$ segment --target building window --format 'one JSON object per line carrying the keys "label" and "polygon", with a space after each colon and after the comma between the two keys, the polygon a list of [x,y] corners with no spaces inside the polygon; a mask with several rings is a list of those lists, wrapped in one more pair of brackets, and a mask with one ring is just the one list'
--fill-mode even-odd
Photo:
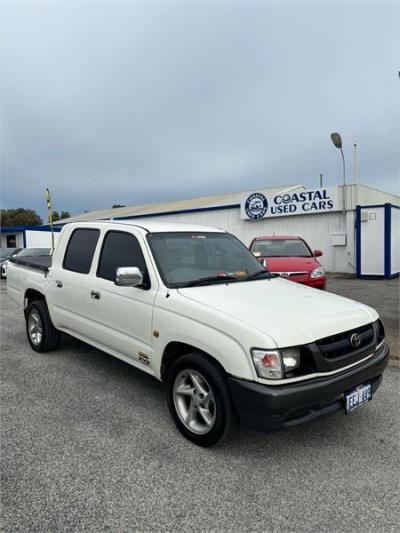
{"label": "building window", "polygon": [[8,236],[7,234],[7,247],[10,248],[16,248],[16,235],[9,234]]}

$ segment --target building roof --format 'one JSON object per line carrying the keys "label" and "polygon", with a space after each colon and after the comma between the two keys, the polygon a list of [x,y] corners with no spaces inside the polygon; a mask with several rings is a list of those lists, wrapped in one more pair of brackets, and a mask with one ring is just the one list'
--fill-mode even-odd
{"label": "building roof", "polygon": [[[307,189],[305,185],[298,184],[286,186],[278,186],[267,188],[254,188],[253,190],[199,197],[188,199],[126,207],[93,211],[74,216],[55,222],[55,228],[60,227],[65,223],[113,219],[134,219],[170,215],[239,208],[241,203],[246,196],[256,191],[267,195],[277,193],[284,193]],[[349,183],[346,187],[346,210],[355,209],[356,205],[380,204],[391,203],[398,206],[400,202],[400,197],[362,184]],[[343,186],[338,186],[339,191]],[[341,192],[339,196],[341,202]]]}
{"label": "building roof", "polygon": [[358,194],[357,203],[362,205],[369,204],[378,204],[391,203],[392,205],[399,206],[400,204],[400,195],[396,194],[388,193],[377,188],[362,184],[358,184]]}
{"label": "building roof", "polygon": [[115,218],[135,218],[162,215],[193,212],[198,211],[223,209],[240,207],[240,203],[244,195],[249,194],[255,190],[266,194],[270,194],[276,192],[288,192],[299,189],[305,189],[305,186],[297,184],[283,187],[279,186],[267,188],[256,188],[251,191],[246,191],[208,196],[198,197],[190,199],[180,200],[119,208],[99,210],[81,214],[57,221],[57,224],[62,224],[79,221],[86,221]]}

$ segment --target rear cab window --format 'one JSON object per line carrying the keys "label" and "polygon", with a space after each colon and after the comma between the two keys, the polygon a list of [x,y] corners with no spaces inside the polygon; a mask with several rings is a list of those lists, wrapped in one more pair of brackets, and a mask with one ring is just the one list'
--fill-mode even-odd
{"label": "rear cab window", "polygon": [[89,228],[79,228],[74,230],[70,237],[65,254],[63,262],[63,269],[83,274],[88,274],[90,270],[94,254],[101,230]]}
{"label": "rear cab window", "polygon": [[97,277],[99,277],[114,282],[117,268],[122,267],[138,267],[143,276],[143,284],[139,287],[146,290],[150,288],[150,280],[147,267],[140,243],[136,237],[130,233],[121,231],[115,231],[113,230],[106,233],[103,242],[97,269]]}

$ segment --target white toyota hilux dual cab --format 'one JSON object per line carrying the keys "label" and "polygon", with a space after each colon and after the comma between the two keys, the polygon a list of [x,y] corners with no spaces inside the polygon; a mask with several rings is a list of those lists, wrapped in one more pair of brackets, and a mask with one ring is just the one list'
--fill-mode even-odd
{"label": "white toyota hilux dual cab", "polygon": [[372,398],[380,383],[390,352],[384,341],[384,327],[376,311],[360,303],[286,280],[268,272],[245,246],[231,234],[217,228],[152,222],[143,221],[106,221],[69,224],[63,229],[53,257],[12,258],[8,270],[8,294],[24,309],[28,339],[34,351],[44,352],[56,349],[62,331],[78,338],[141,369],[166,383],[167,401],[174,422],[183,435],[198,445],[210,447],[226,436],[235,418],[249,426],[266,430],[290,427],[338,410],[348,413]]}

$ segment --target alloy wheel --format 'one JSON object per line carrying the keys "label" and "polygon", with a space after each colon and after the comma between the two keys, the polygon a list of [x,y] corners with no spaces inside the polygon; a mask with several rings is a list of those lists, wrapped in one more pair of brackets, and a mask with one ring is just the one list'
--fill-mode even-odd
{"label": "alloy wheel", "polygon": [[31,342],[36,346],[40,345],[42,338],[43,334],[42,321],[39,313],[36,309],[32,309],[29,314],[28,321],[28,330]]}
{"label": "alloy wheel", "polygon": [[173,398],[176,411],[180,419],[187,429],[198,435],[203,435],[209,432],[212,428],[215,422],[216,416],[216,404],[213,392],[208,382],[203,375],[196,370],[183,370],[175,378],[173,389]]}

